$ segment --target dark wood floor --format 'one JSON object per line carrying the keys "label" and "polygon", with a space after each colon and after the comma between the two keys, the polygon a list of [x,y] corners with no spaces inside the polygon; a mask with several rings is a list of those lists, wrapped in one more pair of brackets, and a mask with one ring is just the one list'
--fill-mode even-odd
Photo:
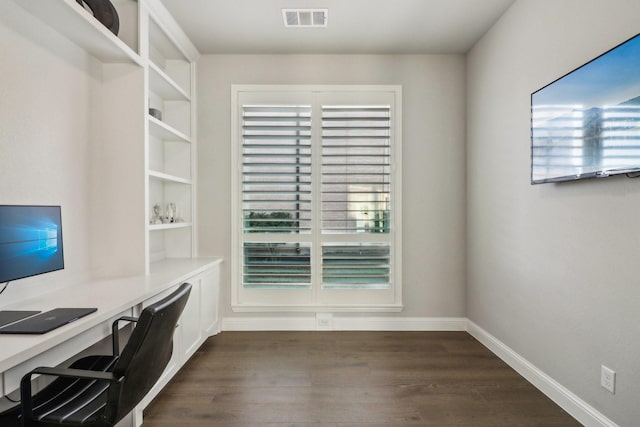
{"label": "dark wood floor", "polygon": [[579,426],[581,425],[468,334],[463,332],[224,332],[209,340],[145,411],[143,427],[191,426],[231,427],[248,426],[273,427],[298,426],[302,427],[425,426],[451,427],[456,426]]}

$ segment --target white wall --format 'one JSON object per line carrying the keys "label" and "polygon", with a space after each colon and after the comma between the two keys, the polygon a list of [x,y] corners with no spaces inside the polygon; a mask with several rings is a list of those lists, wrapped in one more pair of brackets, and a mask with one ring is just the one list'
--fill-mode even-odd
{"label": "white wall", "polygon": [[[198,67],[198,222],[200,255],[221,255],[229,260],[231,243],[230,192],[231,182],[230,97],[232,84],[399,84],[403,86],[403,160],[404,294],[405,310],[398,316],[432,317],[456,317],[465,315],[465,242],[464,101],[465,92],[464,59],[461,55],[439,56],[332,56],[294,55],[290,56],[252,55],[211,55],[201,57]],[[231,312],[229,300],[229,263],[223,270],[224,308],[223,317],[230,318],[242,316]]]}
{"label": "white wall", "polygon": [[119,276],[144,273],[144,224],[146,216],[144,208],[144,112],[143,67],[131,64],[102,64],[77,46],[13,2],[0,2],[0,204],[25,204],[62,205],[65,270],[13,282],[0,297],[0,307],[16,303],[12,308],[19,309],[33,295],[72,285],[80,286],[91,277]]}
{"label": "white wall", "polygon": [[[640,181],[618,177],[601,180],[531,186],[529,182],[530,164],[530,93],[639,32],[640,1],[635,0],[565,0],[559,1],[519,0],[468,54],[467,156],[468,168],[468,317],[477,324],[621,426],[639,425],[640,370],[637,365],[640,354],[640,287],[638,255],[640,251]],[[601,363],[613,369],[618,373],[616,394],[612,395],[599,386]]]}
{"label": "white wall", "polygon": [[49,204],[62,206],[63,236],[65,255],[65,270],[14,282],[0,298],[0,306],[27,298],[32,294],[49,291],[63,285],[79,281],[88,274],[90,262],[90,246],[88,233],[90,189],[88,179],[90,148],[90,125],[91,93],[95,90],[94,80],[91,76],[91,60],[75,46],[42,24],[36,30],[32,18],[11,2],[3,2],[0,18],[0,204]]}

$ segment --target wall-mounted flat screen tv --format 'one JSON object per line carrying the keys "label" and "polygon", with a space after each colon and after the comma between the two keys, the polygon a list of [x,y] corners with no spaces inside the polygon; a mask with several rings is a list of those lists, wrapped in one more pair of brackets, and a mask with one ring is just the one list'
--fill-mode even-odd
{"label": "wall-mounted flat screen tv", "polygon": [[8,282],[23,278],[63,269],[64,265],[61,212],[60,206],[32,206],[0,205],[0,283]]}
{"label": "wall-mounted flat screen tv", "polygon": [[531,96],[531,184],[603,177],[618,174],[633,174],[640,171],[640,33],[634,37],[535,92]]}

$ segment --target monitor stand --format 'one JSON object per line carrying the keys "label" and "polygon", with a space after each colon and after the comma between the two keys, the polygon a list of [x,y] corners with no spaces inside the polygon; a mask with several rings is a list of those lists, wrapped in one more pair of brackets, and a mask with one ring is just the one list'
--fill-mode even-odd
{"label": "monitor stand", "polygon": [[0,310],[0,327],[34,315],[40,313],[40,311],[33,311],[11,310]]}

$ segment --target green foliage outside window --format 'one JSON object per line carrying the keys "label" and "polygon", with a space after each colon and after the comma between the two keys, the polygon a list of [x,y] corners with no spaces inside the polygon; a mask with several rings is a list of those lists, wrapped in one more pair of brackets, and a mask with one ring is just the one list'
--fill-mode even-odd
{"label": "green foliage outside window", "polygon": [[245,215],[245,232],[262,233],[288,233],[298,228],[298,221],[293,219],[290,212],[275,211],[273,212],[250,212]]}

